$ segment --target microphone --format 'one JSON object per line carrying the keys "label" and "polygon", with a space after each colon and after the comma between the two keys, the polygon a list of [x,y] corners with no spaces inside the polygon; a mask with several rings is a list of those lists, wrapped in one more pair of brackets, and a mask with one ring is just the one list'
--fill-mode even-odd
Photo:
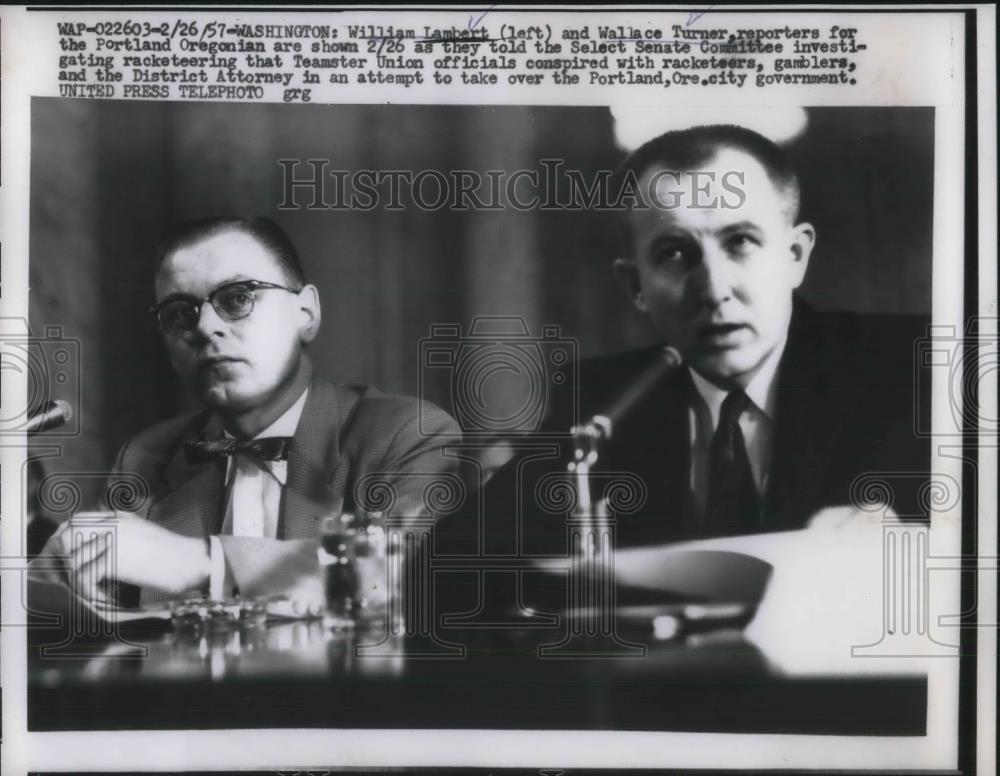
{"label": "microphone", "polygon": [[631,384],[623,390],[603,413],[594,416],[593,421],[604,426],[604,438],[610,438],[615,425],[631,412],[647,394],[682,363],[682,357],[678,350],[668,346],[663,349],[662,358],[656,360]]}
{"label": "microphone", "polygon": [[[660,357],[651,364],[614,399],[603,413],[597,414],[580,426],[571,429],[574,439],[573,459],[566,468],[574,474],[577,501],[572,515],[586,524],[588,532],[596,529],[601,534],[607,527],[607,502],[594,502],[589,475],[592,468],[598,461],[602,444],[612,437],[615,426],[632,411],[682,363],[681,354],[674,348],[665,346]],[[591,536],[587,541],[581,543],[574,562],[574,568],[581,567],[583,576],[570,574],[575,593],[585,598],[589,593],[580,590],[581,585],[587,590],[598,589],[603,590],[606,583],[614,584],[611,571],[602,552],[593,553],[593,548],[602,546],[602,538],[596,537],[597,544],[587,544],[595,538]]]}
{"label": "microphone", "polygon": [[47,403],[38,409],[32,412],[24,428],[27,433],[36,433],[58,427],[69,421],[74,415],[70,404],[63,400],[57,399]]}
{"label": "microphone", "polygon": [[587,471],[598,459],[598,449],[603,442],[611,438],[615,426],[640,403],[642,399],[682,363],[682,358],[678,350],[668,346],[663,349],[662,356],[651,364],[628,386],[619,394],[603,413],[596,414],[582,424],[571,429],[574,439],[574,451],[570,469],[585,477]]}

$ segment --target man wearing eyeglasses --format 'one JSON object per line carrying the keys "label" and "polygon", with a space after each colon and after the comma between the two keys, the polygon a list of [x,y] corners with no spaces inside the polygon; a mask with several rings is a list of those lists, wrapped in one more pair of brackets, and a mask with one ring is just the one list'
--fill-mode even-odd
{"label": "man wearing eyeglasses", "polygon": [[458,435],[457,425],[445,412],[411,398],[385,396],[375,389],[334,385],[314,376],[307,348],[320,331],[321,311],[317,287],[307,283],[293,244],[277,225],[266,219],[209,218],[180,225],[160,246],[154,310],[171,362],[182,381],[199,397],[207,409],[161,422],[132,438],[120,451],[114,471],[143,477],[151,493],[138,514],[118,513],[113,562],[109,563],[110,542],[98,539],[74,544],[65,525],[49,542],[49,552],[72,556],[70,580],[80,594],[96,599],[106,598],[107,582],[117,582],[122,603],[148,603],[199,591],[216,597],[288,594],[299,613],[319,610],[323,601],[316,551],[322,517],[356,507],[353,490],[367,475],[383,479],[396,491],[396,503],[405,509],[417,504],[430,475],[453,468],[442,454],[443,434]]}

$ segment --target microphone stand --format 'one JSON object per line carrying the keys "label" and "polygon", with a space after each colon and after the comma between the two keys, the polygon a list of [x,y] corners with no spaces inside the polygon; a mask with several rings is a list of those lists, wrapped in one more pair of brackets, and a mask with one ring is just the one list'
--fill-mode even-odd
{"label": "microphone stand", "polygon": [[593,521],[596,517],[591,490],[589,477],[591,469],[598,462],[600,443],[609,438],[611,433],[611,421],[603,415],[596,415],[585,424],[571,429],[574,439],[574,458],[568,465],[569,471],[573,472],[577,497],[574,515],[579,518]]}
{"label": "microphone stand", "polygon": [[643,657],[646,653],[645,646],[628,642],[618,634],[615,587],[613,521],[609,520],[606,508],[599,502],[595,504],[591,488],[590,473],[599,458],[602,443],[610,437],[613,422],[606,416],[596,414],[586,423],[571,429],[574,439],[574,455],[567,468],[573,474],[576,496],[575,503],[567,522],[570,558],[568,625],[566,637],[557,644],[541,645],[541,656],[578,657]]}
{"label": "microphone stand", "polygon": [[609,518],[606,506],[593,500],[590,475],[599,458],[603,444],[611,438],[614,426],[640,402],[668,374],[681,363],[680,354],[674,348],[666,347],[661,360],[653,363],[616,400],[604,414],[596,414],[583,424],[572,428],[574,451],[567,468],[574,476],[576,500],[568,520],[568,548],[571,555],[569,586],[568,634],[560,643],[540,646],[540,655],[575,656],[640,657],[645,655],[646,647],[625,641],[618,633],[614,565],[614,521]]}

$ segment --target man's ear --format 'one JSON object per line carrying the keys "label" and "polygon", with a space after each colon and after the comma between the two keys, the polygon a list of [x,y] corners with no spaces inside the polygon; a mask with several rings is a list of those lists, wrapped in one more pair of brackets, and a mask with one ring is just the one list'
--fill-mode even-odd
{"label": "man's ear", "polygon": [[625,259],[619,258],[614,261],[613,266],[615,276],[621,286],[629,296],[636,308],[643,313],[647,312],[647,304],[641,289],[637,264],[634,259]]}
{"label": "man's ear", "polygon": [[809,222],[802,222],[793,227],[793,238],[791,248],[794,265],[792,278],[794,282],[793,288],[798,288],[804,280],[810,257],[816,241],[816,233],[814,228]]}
{"label": "man's ear", "polygon": [[311,342],[317,336],[321,322],[321,308],[318,290],[313,284],[307,284],[298,293],[299,312],[302,317],[300,325],[300,338],[303,344]]}

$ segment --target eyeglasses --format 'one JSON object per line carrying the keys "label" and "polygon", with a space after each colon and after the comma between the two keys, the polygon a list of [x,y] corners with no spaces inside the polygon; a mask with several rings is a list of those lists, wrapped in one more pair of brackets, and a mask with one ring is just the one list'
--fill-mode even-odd
{"label": "eyeglasses", "polygon": [[156,316],[160,328],[166,335],[181,336],[196,329],[200,318],[201,306],[208,301],[221,318],[228,321],[240,320],[249,316],[253,310],[257,291],[273,289],[296,293],[302,290],[257,280],[247,280],[228,283],[215,289],[201,301],[190,298],[172,298],[151,307],[150,312]]}

